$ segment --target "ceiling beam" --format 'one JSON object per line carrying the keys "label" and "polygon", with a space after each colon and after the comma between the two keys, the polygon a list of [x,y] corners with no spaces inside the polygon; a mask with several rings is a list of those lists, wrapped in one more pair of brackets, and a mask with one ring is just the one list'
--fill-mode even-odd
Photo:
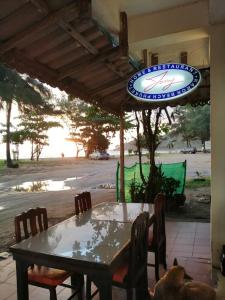
{"label": "ceiling beam", "polygon": [[92,13],[92,8],[91,4],[92,0],[76,0],[78,1],[80,16],[81,16],[81,18],[84,13],[88,13],[88,16],[91,17]]}
{"label": "ceiling beam", "polygon": [[115,48],[108,49],[105,51],[101,52],[100,51],[98,55],[94,56],[86,56],[73,63],[69,64],[68,66],[61,69],[60,74],[58,78],[58,80],[62,80],[64,78],[68,77],[68,76],[77,74],[86,67],[89,68],[91,64],[94,64],[103,62],[108,59],[109,60],[111,56],[115,57],[115,55],[119,54],[119,48],[117,47]]}
{"label": "ceiling beam", "polygon": [[124,87],[121,88],[117,90],[112,92],[106,96],[103,97],[107,99],[116,98],[122,98],[120,97],[124,95],[122,94],[126,94],[126,91]]}
{"label": "ceiling beam", "polygon": [[147,49],[143,49],[142,54],[143,58],[143,62],[145,69],[148,65],[148,50]]}
{"label": "ceiling beam", "polygon": [[77,3],[75,2],[63,8],[49,14],[40,21],[39,21],[20,32],[14,35],[13,37],[6,41],[1,44],[0,49],[0,54],[3,54],[9,50],[17,46],[22,42],[28,40],[34,36],[37,32],[45,30],[48,27],[58,22],[65,17],[69,16],[73,16],[73,18],[79,17],[78,16],[78,12]]}
{"label": "ceiling beam", "polygon": [[39,12],[43,15],[47,15],[49,12],[49,8],[47,4],[44,0],[30,0],[31,3],[37,8],[38,12]]}
{"label": "ceiling beam", "polygon": [[60,20],[58,23],[59,26],[64,30],[77,42],[86,49],[87,49],[88,52],[94,55],[96,55],[100,52],[86,39],[72,26],[67,22],[63,20]]}
{"label": "ceiling beam", "polygon": [[125,73],[123,72],[118,68],[111,62],[106,62],[104,63],[106,67],[118,76],[123,79],[125,77]]}
{"label": "ceiling beam", "polygon": [[[120,79],[122,78],[119,78],[106,82],[103,84],[94,89],[90,90],[90,93],[94,96],[104,91],[105,90],[107,90],[109,88],[113,87],[113,86],[118,84],[122,82],[123,84],[123,80]],[[125,83],[125,80],[124,81]]]}
{"label": "ceiling beam", "polygon": [[124,57],[127,57],[128,55],[128,47],[129,49],[128,42],[128,31],[127,16],[126,12],[120,12],[120,26],[119,39],[119,43],[121,51],[121,55]]}
{"label": "ceiling beam", "polygon": [[33,78],[37,78],[41,81],[47,83],[53,87],[57,87],[62,90],[64,90],[68,93],[73,95],[74,97],[78,97],[83,100],[99,107],[107,112],[112,113],[117,115],[119,113],[117,110],[110,107],[104,104],[101,97],[97,97],[95,98],[87,91],[87,87],[81,83],[71,78],[67,78],[60,82],[57,81],[58,76],[58,72],[49,68],[42,64],[36,61],[25,56],[22,51],[13,49],[1,56],[0,57],[0,61],[4,62],[10,67],[16,69],[18,72],[27,74]]}
{"label": "ceiling beam", "polygon": [[103,92],[103,91],[108,89],[120,83],[123,84],[121,83],[126,83],[126,82],[130,77],[131,76],[133,75],[133,71],[132,73],[127,74],[125,78],[122,81],[121,78],[119,78],[112,80],[108,82],[106,82],[103,84],[94,89],[90,90],[90,93],[94,96],[101,92]]}
{"label": "ceiling beam", "polygon": [[[30,76],[34,78],[38,78],[40,81],[45,82],[49,84],[54,87],[58,87],[62,89],[66,87],[65,91],[71,84],[70,82],[68,86],[68,81],[63,81],[59,83],[57,82],[58,72],[49,68],[46,66],[24,55],[22,51],[14,49],[0,57],[0,60],[7,63],[10,67],[15,68],[18,72],[22,73],[26,73]],[[76,88],[77,92],[76,96],[86,100],[89,98],[89,95],[86,87],[79,83],[73,80],[73,87]]]}

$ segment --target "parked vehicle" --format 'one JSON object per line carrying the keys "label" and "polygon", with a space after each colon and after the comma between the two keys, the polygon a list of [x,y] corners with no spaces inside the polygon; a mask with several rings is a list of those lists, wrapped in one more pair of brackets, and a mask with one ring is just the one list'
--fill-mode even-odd
{"label": "parked vehicle", "polygon": [[197,152],[197,148],[195,147],[187,147],[182,149],[181,148],[180,153],[187,154],[195,154]]}
{"label": "parked vehicle", "polygon": [[100,151],[102,152],[98,151],[95,151],[89,155],[90,160],[91,159],[98,160],[108,160],[110,157],[109,153],[108,153],[105,151]]}

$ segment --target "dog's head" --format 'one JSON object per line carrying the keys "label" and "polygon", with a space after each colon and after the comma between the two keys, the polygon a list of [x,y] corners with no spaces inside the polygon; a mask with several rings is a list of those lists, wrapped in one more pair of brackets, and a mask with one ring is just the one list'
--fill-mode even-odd
{"label": "dog's head", "polygon": [[172,284],[170,285],[180,286],[184,284],[185,280],[192,280],[193,278],[189,275],[188,275],[183,267],[179,265],[177,260],[175,257],[173,265],[169,271],[167,272],[166,277],[167,283]]}

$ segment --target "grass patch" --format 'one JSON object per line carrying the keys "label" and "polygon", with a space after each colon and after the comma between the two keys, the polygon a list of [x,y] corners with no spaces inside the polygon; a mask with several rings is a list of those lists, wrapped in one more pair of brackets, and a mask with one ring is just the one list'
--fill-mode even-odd
{"label": "grass patch", "polygon": [[4,160],[0,160],[0,169],[4,167],[5,165],[5,161]]}
{"label": "grass patch", "polygon": [[192,189],[195,188],[206,187],[210,186],[211,182],[211,178],[209,177],[201,177],[203,178],[198,178],[190,179],[186,180],[186,184],[185,187],[188,188]]}

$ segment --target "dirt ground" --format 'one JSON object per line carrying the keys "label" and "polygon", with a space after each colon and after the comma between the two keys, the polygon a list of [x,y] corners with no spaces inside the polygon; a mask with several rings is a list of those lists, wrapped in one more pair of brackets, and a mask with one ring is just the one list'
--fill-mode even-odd
{"label": "dirt ground", "polygon": [[[112,158],[107,161],[99,161],[89,160],[82,158],[66,158],[62,159],[41,160],[37,165],[22,165],[17,169],[0,169],[0,252],[7,250],[8,245],[13,243],[14,228],[13,221],[15,215],[31,207],[43,206],[47,208],[50,222],[51,225],[73,214],[74,204],[74,195],[79,192],[86,190],[91,191],[93,205],[106,201],[115,201],[116,170],[118,158]],[[209,221],[210,201],[210,188],[202,188],[185,192],[187,197],[184,207],[172,213],[168,213],[168,217],[172,218],[189,219],[196,219]],[[203,176],[210,176],[210,163],[211,159],[210,154],[197,153],[193,155],[189,154],[161,154],[157,157],[157,161],[162,163],[179,162],[187,160],[187,178],[192,177],[196,177],[197,173]],[[65,185],[67,189],[58,190],[54,187],[51,191],[37,192],[28,192],[22,191],[17,187],[25,182],[35,182],[44,180],[53,180],[58,187]],[[137,156],[125,157],[125,165],[130,166],[137,162]]]}

